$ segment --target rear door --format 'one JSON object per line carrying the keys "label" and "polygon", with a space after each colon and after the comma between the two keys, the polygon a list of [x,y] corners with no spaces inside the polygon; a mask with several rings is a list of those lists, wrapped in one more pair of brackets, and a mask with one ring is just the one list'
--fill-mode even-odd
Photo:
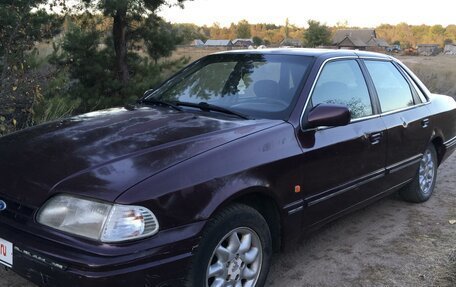
{"label": "rear door", "polygon": [[417,172],[422,155],[431,137],[431,130],[429,127],[429,112],[411,83],[405,74],[393,63],[389,61],[375,60],[365,60],[364,62],[367,69],[372,80],[379,102],[383,120],[387,128],[387,152],[386,163],[388,188],[392,188],[400,186],[412,178]]}
{"label": "rear door", "polygon": [[314,107],[320,103],[339,104],[346,105],[352,113],[351,123],[345,126],[335,127],[323,127],[311,130],[303,130],[297,135],[303,149],[303,153],[299,163],[302,176],[304,200],[307,206],[303,215],[304,229],[336,216],[350,207],[377,194],[382,190],[381,181],[385,173],[386,142],[384,138],[385,125],[376,111],[376,107],[372,103],[368,87],[357,59],[340,59],[328,62],[322,69],[311,94],[304,116]]}

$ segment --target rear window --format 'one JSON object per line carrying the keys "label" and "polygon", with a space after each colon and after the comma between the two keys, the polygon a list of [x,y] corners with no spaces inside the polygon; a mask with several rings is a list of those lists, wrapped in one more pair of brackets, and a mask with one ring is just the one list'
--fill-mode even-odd
{"label": "rear window", "polygon": [[381,61],[371,61],[367,60],[365,63],[372,79],[379,99],[382,112],[387,112],[409,107],[414,105],[414,103],[412,91],[407,81],[395,66],[391,62]]}

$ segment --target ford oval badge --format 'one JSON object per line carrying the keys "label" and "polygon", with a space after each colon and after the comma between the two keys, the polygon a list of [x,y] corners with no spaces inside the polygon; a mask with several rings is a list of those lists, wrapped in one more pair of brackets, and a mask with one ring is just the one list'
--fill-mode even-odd
{"label": "ford oval badge", "polygon": [[0,211],[2,211],[6,209],[7,207],[7,205],[5,201],[1,200],[0,201]]}

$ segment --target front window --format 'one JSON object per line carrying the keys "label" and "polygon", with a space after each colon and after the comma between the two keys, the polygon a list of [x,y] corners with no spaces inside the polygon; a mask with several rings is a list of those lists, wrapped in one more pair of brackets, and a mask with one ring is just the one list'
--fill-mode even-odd
{"label": "front window", "polygon": [[206,57],[193,64],[177,75],[166,82],[148,97],[159,101],[172,103],[182,107],[186,107],[185,103],[198,104],[202,103],[224,108],[254,118],[287,119],[292,109],[300,86],[312,63],[312,57],[285,55],[241,54],[220,54]]}
{"label": "front window", "polygon": [[337,61],[331,62],[325,65],[317,82],[312,95],[312,107],[322,103],[331,104],[339,104],[347,106],[350,110],[352,119],[362,118],[373,114],[372,104],[367,86],[361,70],[356,60],[341,60]]}

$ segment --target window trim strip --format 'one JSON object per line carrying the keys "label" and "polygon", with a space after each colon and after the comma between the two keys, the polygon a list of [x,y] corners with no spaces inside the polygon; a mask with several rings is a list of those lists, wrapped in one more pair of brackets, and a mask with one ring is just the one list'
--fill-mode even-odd
{"label": "window trim strip", "polygon": [[[303,119],[309,103],[317,82],[324,67],[328,62],[336,60],[341,60],[348,59],[346,60],[355,59],[365,60],[363,59],[372,60],[376,60],[381,61],[394,63],[398,63],[400,67],[404,70],[411,79],[415,82],[415,77],[409,74],[403,64],[399,62],[393,58],[388,59],[371,57],[347,56],[342,56],[340,57],[334,57],[326,59],[321,65],[313,82],[305,103],[301,113],[300,120],[299,119],[300,131],[305,132],[311,130],[321,130],[326,129],[332,127],[320,127],[309,129],[304,129],[302,125]],[[424,95],[428,100],[428,101],[416,104],[412,106],[407,107],[380,113],[351,120],[349,124],[354,123],[361,121],[380,117],[412,109],[427,105],[431,102],[428,97],[427,93],[422,91]],[[364,71],[362,71],[364,76]]]}

